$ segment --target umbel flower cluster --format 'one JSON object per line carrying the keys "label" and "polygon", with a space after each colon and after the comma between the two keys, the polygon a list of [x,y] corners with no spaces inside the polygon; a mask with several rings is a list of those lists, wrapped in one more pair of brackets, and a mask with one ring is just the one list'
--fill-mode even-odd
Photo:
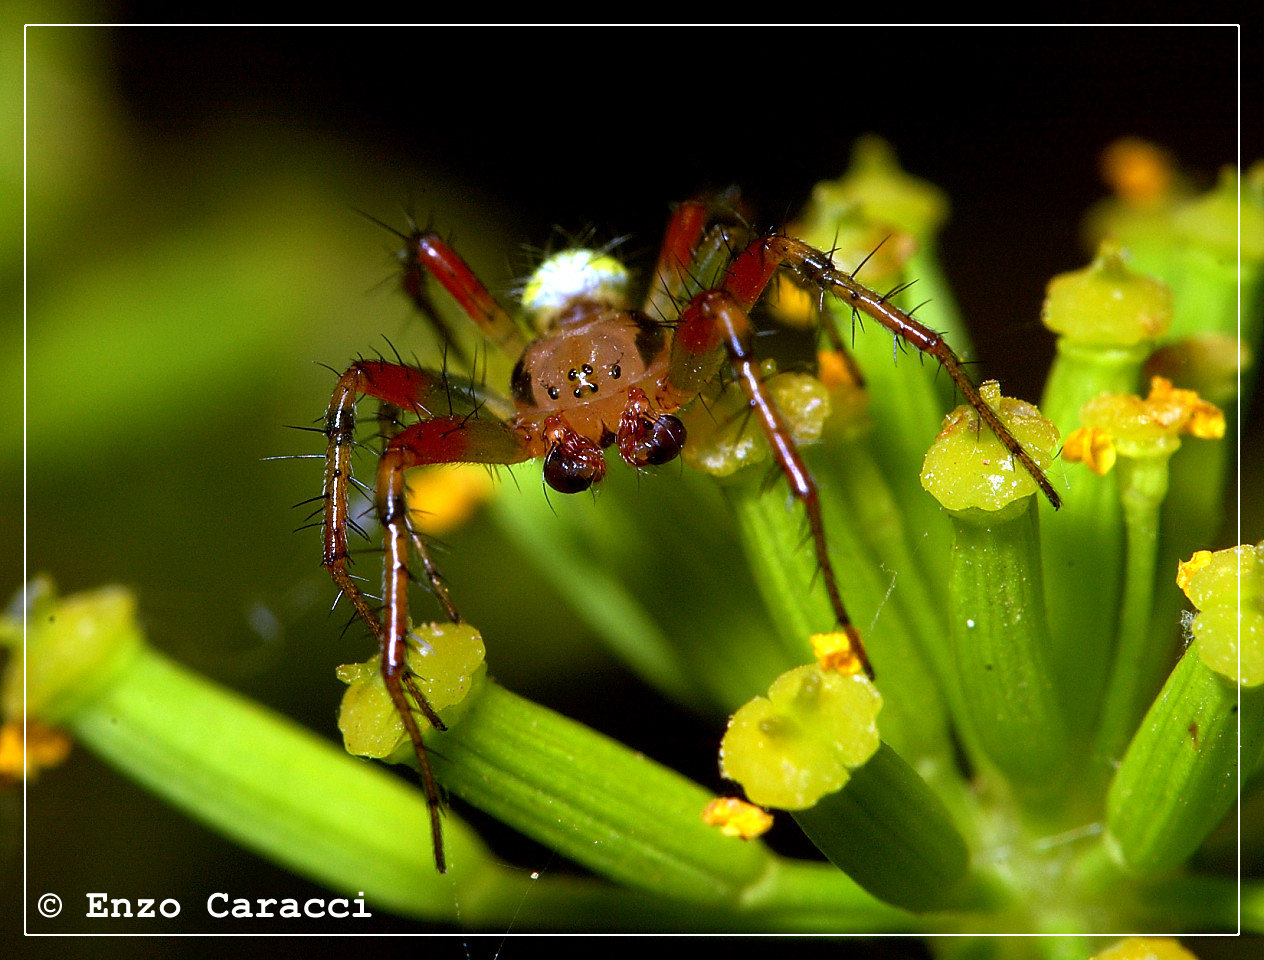
{"label": "umbel flower cluster", "polygon": [[[1065,505],[1056,513],[968,406],[957,408],[933,367],[893,357],[886,335],[852,330],[853,316],[786,286],[769,306],[783,324],[834,324],[851,358],[827,348],[807,372],[769,362],[764,372],[817,478],[833,555],[877,675],[867,679],[841,636],[819,632],[831,621],[795,507],[768,474],[768,452],[734,390],[718,390],[688,413],[688,469],[653,517],[611,476],[612,493],[549,506],[533,482],[499,484],[482,507],[634,672],[665,696],[715,721],[720,777],[706,787],[495,682],[483,659],[497,642],[471,626],[419,626],[413,670],[448,731],[428,734],[443,789],[586,868],[587,877],[542,874],[522,898],[519,879],[454,812],[445,816],[451,878],[433,873],[424,797],[158,654],[138,631],[132,597],[116,588],[60,599],[43,580],[27,591],[27,716],[20,669],[6,679],[5,716],[56,757],[57,729],[242,844],[338,890],[361,890],[384,909],[438,921],[494,926],[566,929],[1045,934],[1063,937],[980,940],[980,954],[1094,956],[1093,935],[1235,930],[1240,914],[1231,838],[1239,783],[1254,792],[1264,739],[1264,568],[1258,546],[1223,540],[1225,491],[1248,398],[1238,394],[1258,348],[1264,301],[1264,165],[1196,191],[1156,147],[1127,141],[1107,157],[1116,195],[1087,215],[1088,265],[1051,280],[1042,318],[1058,348],[1039,404],[1006,397],[993,381],[980,391],[1056,485]],[[969,357],[969,338],[935,257],[948,203],[938,190],[900,170],[885,143],[865,139],[843,177],[818,185],[792,233],[864,268],[866,284],[884,290],[916,278],[928,302],[917,314]],[[408,763],[413,753],[372,662],[345,667],[341,725],[350,753]],[[759,837],[772,822],[795,822],[823,857],[785,857]],[[684,605],[666,611],[645,556],[674,556]],[[1241,924],[1264,933],[1264,883],[1245,883]],[[1111,957],[1183,949],[1166,942],[1124,944]],[[457,468],[416,482],[463,485]]]}

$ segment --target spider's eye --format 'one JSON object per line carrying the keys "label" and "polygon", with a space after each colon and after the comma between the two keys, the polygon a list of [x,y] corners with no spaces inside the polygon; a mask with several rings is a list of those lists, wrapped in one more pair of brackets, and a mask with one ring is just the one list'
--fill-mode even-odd
{"label": "spider's eye", "polygon": [[670,462],[680,454],[686,439],[686,429],[680,420],[671,415],[664,415],[650,423],[648,431],[636,443],[634,458],[637,465],[647,465],[656,466]]}
{"label": "spider's eye", "polygon": [[549,451],[545,458],[543,466],[543,476],[546,483],[555,490],[562,493],[576,493],[584,491],[601,478],[600,472],[593,463],[566,454],[560,446],[555,445]]}

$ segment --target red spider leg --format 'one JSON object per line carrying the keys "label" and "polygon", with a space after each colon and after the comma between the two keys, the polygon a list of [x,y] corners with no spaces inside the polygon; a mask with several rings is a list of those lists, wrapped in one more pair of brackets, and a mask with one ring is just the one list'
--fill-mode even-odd
{"label": "red spider leg", "polygon": [[816,484],[801,456],[788,428],[760,375],[759,366],[750,349],[751,335],[747,309],[733,293],[724,288],[706,291],[694,298],[681,315],[673,345],[669,377],[674,379],[679,371],[684,383],[671,382],[673,389],[696,389],[691,383],[696,377],[705,382],[704,370],[718,365],[725,353],[758,417],[774,457],[789,485],[792,495],[802,503],[806,512],[817,561],[838,626],[847,636],[866,674],[872,679],[874,673],[858,633],[846,611],[828,553],[824,526]]}
{"label": "red spider leg", "polygon": [[658,320],[676,316],[679,304],[694,293],[709,286],[716,272],[717,254],[724,252],[726,261],[730,231],[741,219],[736,196],[704,196],[681,203],[674,210],[661,245],[650,288],[645,300],[644,312]]}
{"label": "red spider leg", "polygon": [[[351,524],[348,509],[352,470],[351,457],[354,444],[357,401],[361,395],[373,396],[394,407],[412,412],[419,417],[429,418],[436,409],[448,409],[450,394],[444,376],[388,362],[363,360],[355,363],[341,376],[332,395],[326,418],[327,445],[324,490],[323,563],[335,583],[380,640],[382,629],[373,610],[349,571],[348,528]],[[455,620],[458,616],[437,575],[431,582],[448,615]]]}
{"label": "red spider leg", "polygon": [[797,239],[773,234],[756,240],[734,258],[724,282],[724,287],[744,310],[749,310],[762,294],[778,269],[786,265],[806,282],[831,293],[840,300],[876,320],[896,335],[939,362],[980,417],[1033,479],[1055,509],[1061,506],[1060,497],[1039,466],[984,400],[964,370],[963,364],[939,333],[915,320],[905,311],[889,302],[888,296],[876,293],[835,267],[830,256]]}
{"label": "red spider leg", "polygon": [[405,238],[407,245],[402,257],[405,264],[403,287],[425,313],[430,313],[423,290],[424,270],[441,283],[453,297],[462,309],[487,337],[510,356],[519,357],[527,345],[520,329],[509,314],[502,308],[461,257],[435,232],[415,230]]}
{"label": "red spider leg", "polygon": [[440,873],[446,872],[438,814],[440,807],[438,791],[428,761],[424,742],[405,692],[405,687],[436,728],[444,729],[411,678],[406,657],[410,627],[408,611],[408,587],[412,577],[409,566],[409,545],[414,547],[425,563],[427,575],[454,623],[460,619],[425,550],[422,540],[411,532],[404,477],[407,470],[420,465],[467,462],[507,464],[529,459],[529,450],[518,434],[502,421],[478,418],[474,413],[440,417],[410,425],[389,441],[378,467],[375,507],[385,532],[384,588],[383,603],[385,621],[380,639],[381,671],[386,688],[411,740],[420,765],[431,818],[436,865]]}
{"label": "red spider leg", "polygon": [[710,216],[707,204],[699,200],[693,200],[678,204],[669,222],[654,270],[653,281],[647,302],[657,303],[670,296],[670,292],[680,288],[686,279]]}
{"label": "red spider leg", "polygon": [[[386,361],[358,361],[341,376],[332,395],[326,419],[328,439],[325,479],[324,567],[379,640],[383,681],[417,755],[430,812],[436,867],[446,873],[439,814],[440,800],[422,736],[407,696],[410,692],[417,707],[438,730],[445,728],[409,674],[405,658],[409,633],[407,587],[412,578],[409,568],[409,543],[421,559],[431,588],[453,623],[461,619],[421,538],[414,535],[409,525],[403,475],[408,468],[425,464],[465,462],[510,463],[529,458],[526,445],[504,421],[476,417],[474,412],[433,417],[431,410],[452,407],[452,392],[445,376]],[[356,403],[360,395],[370,395],[389,405],[426,418],[392,436],[379,463],[375,508],[385,530],[384,607],[387,622],[383,625],[349,571],[348,508]]]}

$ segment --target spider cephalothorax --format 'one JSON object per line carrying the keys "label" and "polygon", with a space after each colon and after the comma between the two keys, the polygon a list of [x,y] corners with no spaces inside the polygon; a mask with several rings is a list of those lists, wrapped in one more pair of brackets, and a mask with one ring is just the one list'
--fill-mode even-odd
{"label": "spider cephalothorax", "polygon": [[[384,360],[357,360],[339,377],[326,416],[327,447],[324,492],[324,566],[379,640],[382,678],[416,751],[432,812],[436,864],[444,870],[437,792],[413,709],[420,710],[437,729],[444,729],[407,670],[404,657],[410,634],[408,595],[414,561],[451,621],[461,617],[422,540],[411,527],[403,475],[418,465],[464,462],[507,464],[542,458],[544,481],[560,493],[582,492],[606,475],[605,448],[614,446],[625,463],[636,469],[665,464],[681,454],[687,431],[674,413],[694,400],[725,368],[743,392],[790,491],[804,506],[813,549],[837,624],[821,624],[845,633],[864,670],[873,675],[862,642],[846,611],[827,548],[816,485],[764,380],[752,343],[749,314],[779,271],[873,318],[942,365],[969,402],[1056,506],[1058,498],[1042,471],[982,398],[941,336],[835,266],[830,255],[790,236],[774,233],[739,240],[718,206],[700,199],[677,206],[646,294],[639,307],[632,302],[628,271],[605,250],[571,249],[548,258],[522,290],[523,325],[509,316],[454,250],[434,233],[417,229],[403,235],[404,288],[425,308],[425,281],[433,276],[491,342],[516,359],[506,399],[453,375]],[[386,410],[387,437],[378,463],[373,502],[384,533],[385,556],[382,607],[374,609],[350,572],[347,536],[356,404],[361,396],[375,397]]]}
{"label": "spider cephalothorax", "polygon": [[527,346],[512,371],[510,390],[516,413],[512,421],[534,456],[544,456],[544,480],[563,494],[578,492],[601,480],[605,472],[604,448],[614,444],[625,463],[635,467],[666,464],[680,453],[685,440],[685,428],[670,412],[681,405],[666,387],[670,329],[627,305],[627,270],[606,253],[577,247],[549,257],[534,274],[523,295],[523,308],[533,319],[541,335]]}

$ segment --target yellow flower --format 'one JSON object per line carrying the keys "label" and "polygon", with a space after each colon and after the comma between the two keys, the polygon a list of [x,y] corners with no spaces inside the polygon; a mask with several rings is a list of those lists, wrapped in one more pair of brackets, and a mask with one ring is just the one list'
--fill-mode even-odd
{"label": "yellow flower", "polygon": [[1069,462],[1082,462],[1096,473],[1104,475],[1113,467],[1117,454],[1134,457],[1173,453],[1179,445],[1179,434],[1186,434],[1205,439],[1223,438],[1226,429],[1224,414],[1217,406],[1203,399],[1193,390],[1177,388],[1166,378],[1156,376],[1151,379],[1150,394],[1144,399],[1135,395],[1103,393],[1084,405],[1081,412],[1082,427],[1068,434],[1062,450],[1063,459]]}

